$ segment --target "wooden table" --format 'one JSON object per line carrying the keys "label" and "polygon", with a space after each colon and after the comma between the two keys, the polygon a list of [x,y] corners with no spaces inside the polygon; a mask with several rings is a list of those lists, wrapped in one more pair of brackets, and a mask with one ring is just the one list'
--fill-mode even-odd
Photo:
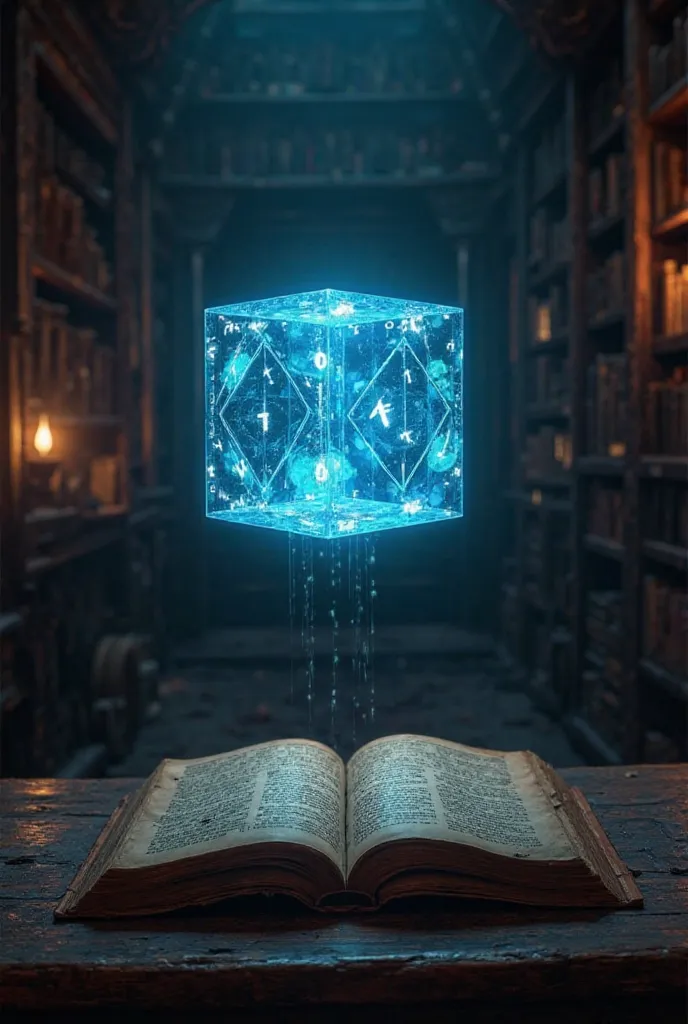
{"label": "wooden table", "polygon": [[263,909],[252,903],[171,918],[96,924],[53,923],[52,910],[118,799],[137,784],[134,780],[35,780],[2,782],[0,1003],[6,1020],[75,1011],[114,1020],[134,1006],[167,1020],[356,1021],[378,1020],[386,1012],[389,1020],[524,1022],[540,1024],[652,1022],[656,1024],[685,1024],[688,1014],[688,765],[664,767],[574,769],[563,774],[583,789],[623,858],[636,874],[645,898],[645,909],[612,913],[535,911],[494,905],[425,903],[360,917],[326,918],[268,898]]}

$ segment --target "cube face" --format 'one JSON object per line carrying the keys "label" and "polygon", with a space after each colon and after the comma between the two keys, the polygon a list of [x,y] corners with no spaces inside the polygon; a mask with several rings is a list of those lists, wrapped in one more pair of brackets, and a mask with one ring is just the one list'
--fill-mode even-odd
{"label": "cube face", "polygon": [[437,521],[463,515],[463,438],[462,423],[463,311],[457,308],[329,290],[206,309],[206,459],[207,515],[212,518],[329,539]]}

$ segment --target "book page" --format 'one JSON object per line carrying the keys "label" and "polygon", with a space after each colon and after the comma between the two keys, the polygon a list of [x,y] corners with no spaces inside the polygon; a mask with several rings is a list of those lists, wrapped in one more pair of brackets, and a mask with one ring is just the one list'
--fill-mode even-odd
{"label": "book page", "polygon": [[467,747],[447,741],[411,735],[399,735],[375,741],[360,749],[348,764],[347,829],[349,870],[371,847],[393,839],[420,838],[448,840],[506,855],[539,859],[568,859],[576,856],[551,805],[538,782],[527,757],[519,753],[504,753]]}
{"label": "book page", "polygon": [[305,844],[329,856],[343,871],[345,840],[345,768],[340,758],[328,747],[304,739],[265,743],[217,756],[186,761],[166,760],[158,771],[159,776],[118,853],[113,867],[122,868],[154,865],[240,845],[277,842]]}

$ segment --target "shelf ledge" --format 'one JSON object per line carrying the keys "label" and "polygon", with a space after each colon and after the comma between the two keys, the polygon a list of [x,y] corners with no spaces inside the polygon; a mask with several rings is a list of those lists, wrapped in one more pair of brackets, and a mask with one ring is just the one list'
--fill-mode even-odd
{"label": "shelf ledge", "polygon": [[35,279],[42,281],[66,295],[77,299],[84,303],[96,308],[111,312],[117,311],[118,305],[116,299],[106,294],[86,282],[81,278],[67,271],[36,253],[32,261],[32,274]]}
{"label": "shelf ledge", "polygon": [[688,679],[682,678],[670,672],[649,658],[642,658],[639,664],[641,674],[652,681],[673,697],[677,698],[688,704]]}
{"label": "shelf ledge", "polygon": [[643,553],[648,558],[684,572],[688,571],[688,548],[687,548],[657,540],[647,540],[643,542]]}
{"label": "shelf ledge", "polygon": [[614,540],[593,534],[586,534],[584,538],[584,545],[587,550],[596,554],[607,557],[619,562],[623,562],[625,550],[622,544]]}
{"label": "shelf ledge", "polygon": [[688,111],[688,76],[684,76],[660,97],[656,102],[651,105],[648,118],[650,124],[655,125],[669,124],[679,122],[683,119]]}
{"label": "shelf ledge", "polygon": [[653,226],[652,234],[655,239],[664,239],[672,235],[684,232],[688,227],[688,205],[687,205],[675,211]]}

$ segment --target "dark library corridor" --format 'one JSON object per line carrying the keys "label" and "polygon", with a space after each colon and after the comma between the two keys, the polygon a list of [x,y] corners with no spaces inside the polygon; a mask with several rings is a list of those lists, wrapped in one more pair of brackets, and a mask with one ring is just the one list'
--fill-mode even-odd
{"label": "dark library corridor", "polygon": [[[171,1019],[299,1020],[415,1019],[623,1024],[685,1021],[688,960],[688,16],[676,0],[5,0],[0,4],[0,908],[7,938],[0,953],[0,1005],[13,1020],[71,1012],[117,1018],[129,1004]],[[269,787],[282,770],[287,782],[272,811],[290,836],[307,800],[342,800],[340,880],[312,895],[326,871],[318,860],[299,862],[300,900],[325,911],[400,898],[369,927],[348,917],[291,918],[288,883],[268,884],[283,834],[260,824]],[[555,871],[562,849],[541,839],[502,864],[507,829],[527,828],[513,808],[495,825],[507,783],[474,785],[470,762],[502,766],[516,789],[533,774],[581,864],[607,886],[603,898]],[[451,833],[448,795],[478,802],[462,911],[441,855],[422,861],[431,819]],[[207,806],[189,803],[174,857],[160,860],[166,821],[204,765],[220,773]],[[431,785],[422,829],[406,836],[398,790],[370,790],[375,755],[398,787]],[[196,910],[224,871],[229,896],[271,895],[273,910]],[[55,916],[132,914],[137,899],[159,918],[156,925],[53,924]],[[372,885],[374,858],[359,835],[388,814],[387,874]],[[212,858],[221,816],[228,821],[231,870]],[[250,866],[237,858],[258,828],[269,829]],[[337,845],[309,809],[315,850]],[[315,757],[336,757],[344,782],[330,792],[326,765]],[[398,868],[393,840],[409,839],[416,859]],[[155,837],[137,862],[148,815]],[[437,902],[414,918],[407,899]],[[235,804],[253,785],[243,825]],[[557,905],[579,908],[562,925]],[[592,911],[615,902],[630,913]]]}

